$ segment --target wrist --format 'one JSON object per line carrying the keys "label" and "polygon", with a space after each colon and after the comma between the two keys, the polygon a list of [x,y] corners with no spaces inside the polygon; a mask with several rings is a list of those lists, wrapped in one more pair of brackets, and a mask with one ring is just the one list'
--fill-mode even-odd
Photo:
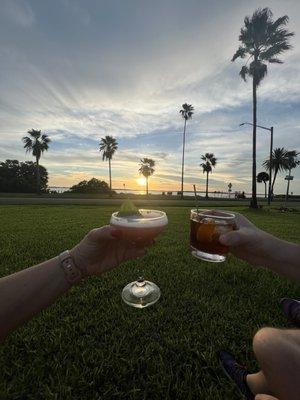
{"label": "wrist", "polygon": [[76,245],[76,246],[69,250],[70,255],[76,267],[81,271],[83,279],[89,276],[90,275],[88,271],[88,266],[86,258],[82,256],[78,245]]}
{"label": "wrist", "polygon": [[67,250],[63,252],[58,256],[59,265],[65,275],[66,280],[72,285],[78,283],[87,275],[85,269],[81,267],[79,267],[73,254],[72,251]]}
{"label": "wrist", "polygon": [[268,233],[264,232],[265,236],[261,239],[264,241],[264,249],[265,247],[264,256],[264,265],[268,268],[274,270],[274,269],[278,263],[281,264],[283,260],[283,257],[287,257],[286,250],[283,245],[283,241],[272,235]]}

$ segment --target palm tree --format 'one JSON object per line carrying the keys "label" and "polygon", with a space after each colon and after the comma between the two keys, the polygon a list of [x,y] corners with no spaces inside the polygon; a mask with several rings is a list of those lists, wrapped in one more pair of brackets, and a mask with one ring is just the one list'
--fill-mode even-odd
{"label": "palm tree", "polygon": [[265,198],[267,198],[267,187],[266,182],[270,181],[269,180],[269,174],[265,172],[260,172],[257,176],[257,182],[259,183],[263,182],[265,186]]}
{"label": "palm tree", "polygon": [[194,112],[194,107],[190,104],[185,103],[182,105],[182,109],[179,111],[184,119],[183,141],[182,160],[182,167],[181,186],[181,197],[183,200],[183,192],[184,174],[184,164],[185,148],[185,144],[186,126],[187,120],[192,118],[192,116]]}
{"label": "palm tree", "polygon": [[110,192],[112,189],[111,168],[111,161],[114,154],[118,148],[118,143],[116,139],[114,137],[110,136],[104,136],[106,137],[102,138],[99,144],[99,151],[102,152],[102,160],[108,160],[109,164],[109,182]]}
{"label": "palm tree", "polygon": [[140,160],[140,164],[139,173],[143,175],[146,179],[146,193],[148,196],[148,180],[149,176],[153,175],[154,171],[155,161],[152,159],[148,158],[144,158]]}
{"label": "palm tree", "polygon": [[300,160],[298,160],[299,153],[297,151],[293,150],[294,151],[288,151],[287,154],[287,167],[289,174],[288,172],[287,184],[287,188],[285,201],[288,201],[289,191],[290,182],[291,178],[291,170],[295,168],[299,165],[300,165]]}
{"label": "palm tree", "polygon": [[209,173],[213,172],[212,171],[212,168],[216,166],[217,162],[217,158],[215,157],[213,153],[205,153],[205,155],[202,155],[201,158],[203,161],[204,162],[199,165],[202,167],[203,171],[203,173],[206,173],[206,199],[208,199],[208,185]]}
{"label": "palm tree", "polygon": [[42,134],[40,130],[31,129],[27,132],[29,135],[22,138],[26,152],[32,152],[32,154],[36,160],[36,183],[37,193],[40,194],[40,172],[39,161],[43,152],[48,150],[49,144],[51,141],[47,134]]}
{"label": "palm tree", "polygon": [[[286,149],[282,148],[276,148],[273,150],[272,157],[272,162],[271,167],[274,172],[273,181],[271,187],[271,193],[272,195],[274,191],[274,187],[276,179],[278,172],[288,170],[288,152]],[[264,165],[265,169],[269,171],[270,167],[270,160],[268,159],[263,162],[263,167]]]}
{"label": "palm tree", "polygon": [[245,82],[247,77],[252,77],[253,107],[253,143],[252,156],[253,160],[252,171],[252,194],[251,207],[257,208],[256,185],[256,136],[257,114],[257,88],[267,73],[267,63],[276,63],[280,64],[284,62],[277,57],[290,48],[289,40],[294,34],[284,28],[289,19],[287,15],[281,17],[274,21],[272,18],[273,14],[269,8],[262,9],[257,9],[253,14],[251,18],[246,16],[244,20],[244,27],[241,28],[241,32],[239,38],[241,45],[233,56],[232,61],[234,61],[238,58],[244,59],[247,56],[247,62],[242,67],[239,74]]}

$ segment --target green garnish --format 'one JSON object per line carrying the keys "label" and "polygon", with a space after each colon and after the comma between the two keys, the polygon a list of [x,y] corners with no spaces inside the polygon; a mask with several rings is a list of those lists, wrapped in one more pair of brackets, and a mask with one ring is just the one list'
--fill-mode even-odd
{"label": "green garnish", "polygon": [[141,214],[138,209],[131,200],[127,199],[129,200],[125,200],[121,206],[119,213],[118,211],[118,216],[120,217],[137,216],[141,216]]}

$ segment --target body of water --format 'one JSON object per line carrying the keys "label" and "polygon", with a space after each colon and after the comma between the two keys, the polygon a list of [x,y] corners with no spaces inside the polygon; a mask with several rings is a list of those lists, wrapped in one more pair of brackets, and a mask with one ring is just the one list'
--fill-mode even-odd
{"label": "body of water", "polygon": [[[229,198],[234,199],[235,195],[233,191],[229,196],[229,192],[221,192],[215,191],[217,192],[209,192],[209,196],[215,198]],[[145,190],[125,189],[114,189],[117,193],[130,194],[138,194],[142,195],[146,194]],[[153,194],[160,195],[165,192],[166,197],[171,196],[177,195],[177,191],[171,191],[153,190],[149,190],[149,194]],[[50,191],[55,191],[58,193],[63,193],[69,190],[69,187],[64,187],[50,186]],[[185,191],[184,194],[185,196],[189,196],[193,197],[195,192],[191,191]],[[260,198],[264,198],[264,194],[263,193],[259,193],[256,195]],[[251,197],[251,193],[245,193],[246,198],[250,198]],[[204,191],[198,192],[199,195],[205,196],[205,192]]]}

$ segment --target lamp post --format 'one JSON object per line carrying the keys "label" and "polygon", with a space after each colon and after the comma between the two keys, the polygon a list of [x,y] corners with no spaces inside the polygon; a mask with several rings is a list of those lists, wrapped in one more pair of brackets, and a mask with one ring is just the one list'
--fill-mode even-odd
{"label": "lamp post", "polygon": [[[272,161],[273,143],[273,126],[269,128],[264,126],[256,125],[256,127],[258,127],[262,129],[267,130],[270,132],[270,149],[269,164],[270,162],[269,171],[269,179],[268,198],[268,204],[269,206],[271,202],[272,192],[272,183],[271,185],[272,177]],[[245,123],[242,123],[238,126],[249,125],[253,126],[253,124],[248,122],[247,122],[243,122]]]}

